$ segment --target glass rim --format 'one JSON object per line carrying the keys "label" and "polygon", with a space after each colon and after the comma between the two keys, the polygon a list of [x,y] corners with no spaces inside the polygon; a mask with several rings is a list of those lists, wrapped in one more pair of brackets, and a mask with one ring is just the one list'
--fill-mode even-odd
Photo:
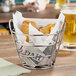
{"label": "glass rim", "polygon": [[76,14],[76,5],[74,6],[69,5],[67,6],[63,6],[60,11],[61,12],[64,14]]}
{"label": "glass rim", "polygon": [[[76,5],[63,5],[61,6],[61,10],[64,9],[72,9],[70,8],[75,9],[76,9]],[[69,8],[66,8],[67,7]]]}

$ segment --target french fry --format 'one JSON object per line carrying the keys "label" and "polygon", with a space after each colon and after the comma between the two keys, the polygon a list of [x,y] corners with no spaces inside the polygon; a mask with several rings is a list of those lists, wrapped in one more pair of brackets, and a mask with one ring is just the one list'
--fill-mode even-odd
{"label": "french fry", "polygon": [[51,28],[52,24],[48,24],[48,25],[42,28],[40,27],[39,31],[40,29],[40,33],[41,32],[44,34],[49,34],[51,32]]}
{"label": "french fry", "polygon": [[[31,23],[33,27],[34,26],[36,28],[37,28],[36,23],[37,22],[26,20],[24,21],[23,22],[21,27],[21,31],[25,34],[29,34],[29,23]],[[28,35],[26,41],[29,42],[29,37]]]}

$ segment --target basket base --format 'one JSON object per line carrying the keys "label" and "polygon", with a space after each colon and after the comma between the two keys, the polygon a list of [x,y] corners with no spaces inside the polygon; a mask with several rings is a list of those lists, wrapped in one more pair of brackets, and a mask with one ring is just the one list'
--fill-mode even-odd
{"label": "basket base", "polygon": [[33,67],[26,65],[23,63],[22,62],[22,66],[28,69],[34,69],[32,70],[37,69],[46,69],[53,68],[54,64],[54,62],[52,65],[48,65],[40,66]]}

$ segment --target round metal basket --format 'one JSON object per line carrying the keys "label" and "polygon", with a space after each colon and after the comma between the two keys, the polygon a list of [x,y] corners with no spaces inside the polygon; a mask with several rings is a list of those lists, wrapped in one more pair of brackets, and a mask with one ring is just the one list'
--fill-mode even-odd
{"label": "round metal basket", "polygon": [[[40,68],[41,69],[46,69],[52,67],[53,67],[53,66],[55,62],[56,56],[57,54],[62,40],[64,32],[66,26],[66,22],[63,24],[65,24],[64,27],[55,34],[44,34],[38,35],[40,34],[36,35],[37,34],[33,35],[25,34],[27,36],[36,38],[35,37],[51,36],[54,36],[53,41],[47,45],[48,44],[43,45],[39,44],[41,45],[34,45],[33,42],[30,41],[29,43],[33,45],[28,45],[20,43],[17,39],[16,35],[15,30],[13,30],[11,26],[13,26],[11,24],[12,20],[9,21],[9,26],[13,40],[14,40],[15,44],[19,57],[20,62],[24,67],[32,69]],[[45,48],[45,50],[43,52],[39,49],[41,48]]]}

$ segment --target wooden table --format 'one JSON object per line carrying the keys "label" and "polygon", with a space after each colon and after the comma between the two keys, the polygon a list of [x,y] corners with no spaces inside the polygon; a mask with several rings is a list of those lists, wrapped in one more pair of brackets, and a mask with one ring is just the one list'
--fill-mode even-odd
{"label": "wooden table", "polygon": [[[69,55],[64,56],[64,55],[60,53],[61,54],[57,54],[59,55],[57,56],[54,68],[49,69],[45,70],[32,70],[32,72],[28,74],[20,75],[21,76],[76,76],[76,52],[71,52],[71,54]],[[1,36],[0,39],[0,57],[5,59],[13,63],[21,66],[18,58],[17,52],[15,48],[14,43],[11,37],[12,36]]]}
{"label": "wooden table", "polygon": [[54,8],[55,5],[53,4],[49,5],[48,5],[46,9],[47,10],[42,11],[38,13],[34,12],[28,12],[26,11],[24,6],[22,5],[16,5],[16,6],[14,10],[14,11],[7,13],[3,13],[0,5],[0,23],[8,23],[9,21],[12,17],[12,13],[16,12],[16,10],[22,12],[23,16],[27,18],[57,18],[60,11],[55,9]]}
{"label": "wooden table", "polygon": [[[14,10],[14,11],[7,13],[3,13],[1,7],[0,5],[0,23],[8,23],[9,21],[12,17],[12,13],[17,12],[15,11],[19,11],[22,12],[23,16],[27,18],[57,18],[60,12],[60,10],[58,9],[53,8],[55,7],[55,4],[49,4],[48,6],[47,4],[46,10],[42,11],[38,13],[34,12],[28,12],[26,11],[24,6],[22,5],[16,5],[15,9]],[[71,6],[76,5],[76,3],[72,3],[69,5],[73,5]]]}

